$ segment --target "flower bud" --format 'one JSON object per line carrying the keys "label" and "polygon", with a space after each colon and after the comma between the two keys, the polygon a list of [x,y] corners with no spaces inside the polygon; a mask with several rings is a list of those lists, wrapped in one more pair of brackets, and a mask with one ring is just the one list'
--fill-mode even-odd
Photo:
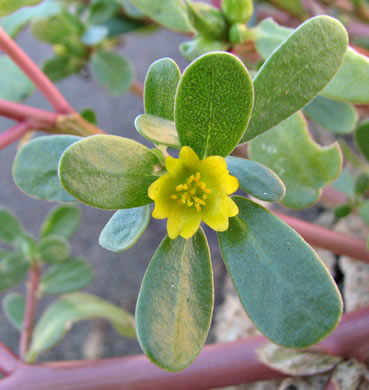
{"label": "flower bud", "polygon": [[253,5],[252,0],[223,0],[221,7],[224,14],[227,19],[230,23],[247,23],[250,18],[253,12]]}
{"label": "flower bud", "polygon": [[246,26],[246,25],[238,23],[234,23],[231,27],[229,31],[229,39],[232,44],[241,44],[245,42],[248,37],[248,30]]}

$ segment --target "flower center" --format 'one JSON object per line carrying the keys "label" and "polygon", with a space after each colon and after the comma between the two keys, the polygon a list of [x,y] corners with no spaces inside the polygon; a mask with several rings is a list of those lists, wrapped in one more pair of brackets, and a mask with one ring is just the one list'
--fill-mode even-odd
{"label": "flower center", "polygon": [[180,184],[176,186],[176,194],[171,195],[170,198],[177,201],[179,205],[186,205],[189,207],[195,207],[198,213],[201,211],[201,207],[206,205],[207,194],[211,193],[211,189],[207,188],[206,183],[200,180],[200,172],[198,172],[194,175],[191,175],[184,184]]}

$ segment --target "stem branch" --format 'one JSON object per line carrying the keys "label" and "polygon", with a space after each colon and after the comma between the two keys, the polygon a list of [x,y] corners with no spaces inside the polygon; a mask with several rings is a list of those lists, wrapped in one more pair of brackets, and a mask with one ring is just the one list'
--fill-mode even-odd
{"label": "stem branch", "polygon": [[27,291],[25,313],[20,342],[19,351],[20,357],[23,361],[25,360],[32,335],[34,318],[37,305],[38,301],[38,288],[40,279],[40,275],[41,271],[40,266],[37,262],[34,262],[31,267],[29,276],[29,280],[27,284]]}
{"label": "stem branch", "polygon": [[1,133],[0,134],[0,150],[4,148],[18,139],[24,136],[32,127],[27,121],[23,121],[13,126],[7,130]]}
{"label": "stem branch", "polygon": [[0,26],[0,47],[19,67],[30,79],[43,94],[55,110],[59,113],[66,114],[73,113],[74,111],[66,100],[56,87],[22,49],[8,36],[4,30]]}

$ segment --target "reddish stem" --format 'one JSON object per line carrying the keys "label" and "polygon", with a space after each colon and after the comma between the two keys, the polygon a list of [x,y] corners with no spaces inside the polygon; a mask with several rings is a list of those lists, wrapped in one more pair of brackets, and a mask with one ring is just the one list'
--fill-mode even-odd
{"label": "reddish stem", "polygon": [[34,318],[37,305],[38,301],[38,288],[40,279],[40,275],[41,271],[39,264],[35,262],[32,266],[30,270],[29,276],[29,280],[27,284],[27,291],[25,313],[20,342],[19,351],[20,356],[22,360],[25,360],[32,335]]}
{"label": "reddish stem", "polygon": [[134,81],[131,86],[130,91],[138,97],[142,99],[144,95],[144,89],[143,85],[136,81]]}
{"label": "reddish stem", "polygon": [[329,186],[323,188],[322,193],[320,199],[320,201],[330,203],[328,204],[335,205],[339,205],[344,203],[347,201],[347,197],[344,193],[340,192]]}
{"label": "reddish stem", "polygon": [[11,102],[1,99],[0,100],[0,115],[13,119],[20,121],[28,121],[30,125],[37,128],[41,128],[45,127],[47,128],[52,127],[55,125],[58,115],[58,114],[44,110],[17,103]]}
{"label": "reddish stem", "polygon": [[288,224],[300,234],[310,245],[332,251],[334,253],[351,257],[369,263],[369,252],[365,242],[359,239],[336,232],[330,230],[317,225],[312,224],[302,220],[279,213],[275,212],[273,213]]}
{"label": "reddish stem", "polygon": [[16,369],[18,365],[19,361],[17,357],[8,347],[1,343],[0,344],[0,372],[5,375],[11,375]]}
{"label": "reddish stem", "polygon": [[[15,373],[0,382],[0,390],[60,390],[64,389],[83,390],[164,390],[201,390],[279,378],[284,375],[269,368],[257,360],[256,349],[268,340],[260,336],[228,343],[223,343],[206,346],[192,365],[181,372],[168,372],[155,367],[144,355],[102,360],[70,362],[58,362],[39,365],[28,365],[20,362]],[[369,357],[369,339],[368,335],[369,307],[345,315],[336,330],[318,345],[316,349],[347,358],[355,358],[364,361]]]}
{"label": "reddish stem", "polygon": [[63,96],[54,85],[32,60],[28,56],[5,32],[0,26],[0,47],[19,67],[30,79],[41,92],[58,113],[66,114],[73,113],[74,111]]}
{"label": "reddish stem", "polygon": [[1,133],[0,134],[0,150],[4,148],[18,139],[24,136],[32,127],[28,122],[24,121],[25,122],[20,122],[7,130]]}

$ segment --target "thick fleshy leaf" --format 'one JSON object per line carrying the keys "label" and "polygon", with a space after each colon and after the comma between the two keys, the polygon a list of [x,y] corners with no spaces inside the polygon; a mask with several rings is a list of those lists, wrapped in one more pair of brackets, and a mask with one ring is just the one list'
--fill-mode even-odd
{"label": "thick fleshy leaf", "polygon": [[76,58],[76,57],[68,55],[58,55],[47,60],[42,64],[42,70],[48,77],[51,81],[56,82],[65,78],[71,75],[80,71],[85,64],[83,59]]}
{"label": "thick fleshy leaf", "polygon": [[[342,66],[334,77],[320,94],[328,98],[354,103],[369,103],[369,58],[357,52],[349,46],[346,52]],[[270,18],[262,21],[257,27],[255,34],[255,44],[258,51],[265,60],[294,30],[280,26]]]}
{"label": "thick fleshy leaf", "polygon": [[75,232],[78,228],[80,223],[81,212],[79,208],[74,206],[68,205],[62,205],[64,206],[59,206],[52,210],[44,222],[41,229],[41,237],[45,237],[49,235],[55,235],[64,237],[65,239],[69,239]]}
{"label": "thick fleshy leaf", "polygon": [[29,263],[25,260],[23,256],[17,253],[12,253],[3,256],[0,260],[0,293],[10,288],[14,287],[24,280],[27,274],[29,267]]}
{"label": "thick fleshy leaf", "polygon": [[19,293],[14,293],[14,292],[6,295],[3,300],[2,305],[3,303],[3,309],[9,321],[17,330],[21,331],[23,326],[24,315],[25,309],[25,299],[23,295]]}
{"label": "thick fleshy leaf", "polygon": [[29,352],[27,356],[27,361],[34,361],[41,352],[52,347],[60,341],[68,330],[70,330],[72,325],[78,321],[97,318],[101,318],[109,320],[117,331],[123,336],[128,337],[135,337],[135,328],[133,316],[119,307],[112,304],[96,296],[84,293],[76,292],[77,293],[66,294],[49,306],[40,319],[34,330],[32,341]]}
{"label": "thick fleshy leaf", "polygon": [[177,86],[181,76],[181,74],[177,64],[171,58],[164,58],[156,61],[151,65],[146,75],[144,93],[144,99],[145,113],[154,115],[173,121],[174,119],[174,105]]}
{"label": "thick fleshy leaf", "polygon": [[0,55],[0,70],[1,68],[0,77],[0,98],[6,100],[10,101],[19,102],[25,99],[30,96],[33,92],[35,88],[33,84],[29,79],[14,63],[9,57],[5,55]]}
{"label": "thick fleshy leaf", "polygon": [[22,7],[35,5],[41,2],[43,0],[0,0],[0,16],[3,16],[11,13]]}
{"label": "thick fleshy leaf", "polygon": [[83,259],[70,259],[68,262],[51,266],[42,276],[40,282],[39,291],[42,293],[54,295],[55,294],[62,294],[78,290],[83,288],[90,284],[94,277],[94,273],[88,263]]}
{"label": "thick fleshy leaf", "polygon": [[213,308],[213,278],[209,250],[205,235],[201,229],[191,238],[186,240],[179,238],[172,240],[168,237],[164,239],[155,253],[144,277],[138,299],[136,310],[137,332],[139,341],[143,350],[153,363],[170,371],[182,370],[196,358],[204,344],[209,330]]}
{"label": "thick fleshy leaf", "polygon": [[333,181],[337,178],[340,173],[342,161],[341,153],[338,144],[334,143],[327,147],[321,147],[313,141],[309,134],[307,127],[306,122],[301,114],[295,114],[287,120],[278,125],[268,132],[258,137],[250,142],[249,149],[250,158],[271,168],[281,179],[286,187],[286,194],[281,203],[287,207],[296,208],[303,208],[311,205],[319,199],[321,188]]}
{"label": "thick fleshy leaf", "polygon": [[230,174],[237,177],[241,188],[256,198],[264,201],[273,202],[279,201],[284,197],[286,190],[284,185],[280,178],[270,169],[263,165],[250,160],[229,156],[226,159]]}
{"label": "thick fleshy leaf", "polygon": [[5,208],[0,208],[0,241],[8,243],[14,243],[18,238],[24,234],[23,228],[17,218]]}
{"label": "thick fleshy leaf", "polygon": [[118,96],[122,95],[128,91],[133,81],[133,69],[129,61],[123,56],[107,51],[97,51],[92,55],[91,62],[91,69],[98,83],[102,84],[108,91],[108,92],[114,96]]}
{"label": "thick fleshy leaf", "polygon": [[175,148],[179,148],[179,143],[177,131],[175,125],[173,121],[156,116],[148,114],[143,114],[136,117],[135,122],[135,126],[137,131],[144,137],[148,139],[152,142],[156,144],[164,145],[169,146]]}
{"label": "thick fleshy leaf", "polygon": [[240,211],[236,217],[231,218],[228,231],[218,234],[221,250],[226,266],[243,305],[256,327],[273,342],[290,348],[303,348],[319,342],[335,328],[339,321],[342,310],[342,302],[337,288],[327,269],[312,248],[291,228],[263,207],[245,198],[234,197]]}
{"label": "thick fleshy leaf", "polygon": [[304,113],[312,120],[331,132],[338,134],[349,134],[354,130],[358,119],[358,114],[354,106],[348,103],[331,100],[325,98],[321,96],[318,96],[303,109]]}
{"label": "thick fleshy leaf", "polygon": [[181,0],[173,0],[164,2],[161,0],[130,0],[131,3],[146,15],[163,26],[169,29],[183,33],[193,33],[193,29],[188,19],[187,12],[184,2]]}
{"label": "thick fleshy leaf", "polygon": [[99,237],[99,244],[106,249],[115,252],[120,252],[128,249],[134,245],[144,232],[150,220],[151,215],[150,210],[150,206],[148,205],[142,207],[120,210],[119,210],[114,214],[105,226]]}
{"label": "thick fleshy leaf", "polygon": [[253,105],[253,87],[248,71],[240,60],[232,54],[221,52],[204,54],[187,67],[178,85],[175,108],[175,122],[181,146],[190,146],[197,154],[201,158],[211,155],[227,156],[239,142],[247,126]]}
{"label": "thick fleshy leaf", "polygon": [[55,235],[48,235],[40,240],[38,248],[39,253],[40,257],[43,262],[51,264],[55,264],[69,260],[68,257],[70,248],[68,243],[65,238]]}
{"label": "thick fleshy leaf", "polygon": [[367,161],[369,161],[369,121],[365,121],[361,123],[355,131],[355,141],[358,148]]}
{"label": "thick fleshy leaf", "polygon": [[159,177],[155,174],[159,160],[148,148],[132,140],[122,137],[107,135],[97,135],[88,137],[73,145],[64,152],[60,162],[60,179],[62,184],[73,196],[87,204],[96,207],[106,209],[119,209],[143,206],[152,202],[147,193],[148,186]]}
{"label": "thick fleshy leaf", "polygon": [[339,21],[328,16],[316,16],[305,22],[289,36],[267,60],[258,72],[254,79],[255,103],[249,126],[242,140],[244,142],[249,140],[266,131],[286,119],[311,101],[328,83],[336,73],[342,64],[347,49],[348,39],[346,31]]}
{"label": "thick fleshy leaf", "polygon": [[226,51],[229,46],[230,46],[228,42],[224,41],[214,40],[201,36],[196,36],[196,38],[189,41],[185,41],[180,44],[180,50],[183,56],[190,62],[194,61],[194,60],[202,55],[210,52],[219,51]]}
{"label": "thick fleshy leaf", "polygon": [[16,155],[13,167],[13,177],[16,185],[27,194],[36,198],[62,202],[75,202],[76,200],[62,188],[58,176],[58,170],[59,160],[65,149],[75,142],[81,139],[80,137],[65,135],[58,135],[54,136],[45,136],[36,138],[25,144]]}
{"label": "thick fleshy leaf", "polygon": [[109,31],[107,27],[103,26],[99,26],[91,25],[93,26],[89,26],[82,36],[81,38],[83,43],[84,43],[89,46],[94,46],[98,44],[104,40],[108,35]]}

